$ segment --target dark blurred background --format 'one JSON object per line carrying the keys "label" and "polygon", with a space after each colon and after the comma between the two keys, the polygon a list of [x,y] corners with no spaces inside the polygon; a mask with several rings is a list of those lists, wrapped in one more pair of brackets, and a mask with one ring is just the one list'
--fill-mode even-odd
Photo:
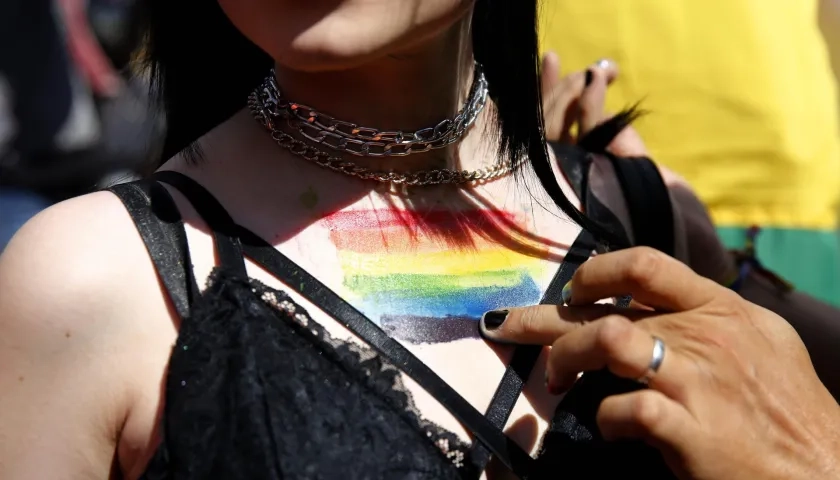
{"label": "dark blurred background", "polygon": [[149,161],[159,147],[164,128],[161,117],[156,115],[148,96],[148,87],[142,75],[135,75],[131,61],[142,40],[139,3],[133,0],[3,0],[0,4],[0,250],[19,226],[38,211],[58,201],[93,190],[110,183],[133,178]]}

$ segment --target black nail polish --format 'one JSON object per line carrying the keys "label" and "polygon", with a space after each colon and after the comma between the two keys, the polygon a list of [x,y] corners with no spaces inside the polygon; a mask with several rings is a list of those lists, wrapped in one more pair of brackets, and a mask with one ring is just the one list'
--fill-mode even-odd
{"label": "black nail polish", "polygon": [[499,328],[504,322],[509,314],[509,310],[496,310],[494,311],[486,312],[482,318],[485,329],[490,330],[494,330]]}
{"label": "black nail polish", "polygon": [[594,74],[592,70],[588,68],[585,74],[585,85],[586,87],[590,86],[594,79]]}

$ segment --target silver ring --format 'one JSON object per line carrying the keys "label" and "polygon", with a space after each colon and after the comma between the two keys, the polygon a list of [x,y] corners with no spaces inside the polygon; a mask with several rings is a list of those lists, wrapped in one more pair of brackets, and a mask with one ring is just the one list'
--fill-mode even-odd
{"label": "silver ring", "polygon": [[654,342],[651,359],[646,371],[637,381],[642,384],[647,385],[660,368],[664,359],[665,353],[665,344],[659,337],[653,336]]}

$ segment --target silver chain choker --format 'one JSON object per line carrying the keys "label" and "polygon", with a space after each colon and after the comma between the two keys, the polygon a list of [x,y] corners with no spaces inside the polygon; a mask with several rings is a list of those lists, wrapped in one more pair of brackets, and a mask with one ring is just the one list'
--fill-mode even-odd
{"label": "silver chain choker", "polygon": [[454,118],[443,120],[433,127],[425,128],[413,132],[391,131],[384,131],[336,119],[309,106],[291,101],[285,98],[277,82],[274,69],[261,86],[264,96],[263,101],[272,113],[287,120],[288,124],[309,141],[341,152],[361,156],[377,157],[394,156],[404,156],[445,147],[458,141],[473,123],[485,106],[488,91],[487,82],[481,68],[476,64],[473,83],[465,106]]}
{"label": "silver chain choker", "polygon": [[278,145],[296,155],[325,168],[362,179],[388,183],[415,186],[484,182],[505,176],[522,165],[524,158],[513,165],[501,164],[474,171],[461,171],[449,169],[437,169],[412,172],[375,171],[336,156],[331,156],[281,130],[280,125],[284,122],[305,139],[317,145],[357,156],[376,157],[405,156],[445,147],[460,140],[485,106],[487,95],[487,82],[480,67],[476,65],[473,84],[467,101],[463,109],[452,119],[443,120],[435,126],[418,130],[414,132],[382,131],[335,119],[308,106],[286,100],[276,81],[273,69],[260,86],[250,94],[248,104],[252,114],[269,132]]}

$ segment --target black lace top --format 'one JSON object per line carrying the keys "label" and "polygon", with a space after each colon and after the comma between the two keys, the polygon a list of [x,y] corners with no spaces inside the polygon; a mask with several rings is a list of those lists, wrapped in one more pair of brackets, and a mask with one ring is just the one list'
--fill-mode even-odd
{"label": "black lace top", "polygon": [[[537,460],[530,457],[501,432],[540,350],[533,347],[519,347],[487,412],[478,412],[430,369],[351,306],[265,242],[235,224],[208,192],[185,176],[166,171],[155,178],[181,190],[211,227],[221,265],[210,277],[207,290],[200,293],[192,274],[186,236],[176,205],[161,184],[151,180],[113,187],[133,218],[172,301],[182,320],[178,340],[173,350],[166,383],[163,440],[142,478],[149,480],[176,479],[439,479],[478,478],[492,454],[523,478],[603,478],[631,473],[651,480],[673,478],[655,451],[637,443],[607,444],[599,436],[594,418],[598,403],[608,394],[639,387],[604,373],[586,374],[559,406]],[[285,293],[267,287],[245,275],[244,259],[246,255],[357,334],[371,348],[364,348],[334,339]],[[438,399],[478,440],[467,446],[456,436],[422,419],[400,380],[400,369]],[[561,288],[596,245],[585,231],[572,246],[543,303],[556,303]]]}

